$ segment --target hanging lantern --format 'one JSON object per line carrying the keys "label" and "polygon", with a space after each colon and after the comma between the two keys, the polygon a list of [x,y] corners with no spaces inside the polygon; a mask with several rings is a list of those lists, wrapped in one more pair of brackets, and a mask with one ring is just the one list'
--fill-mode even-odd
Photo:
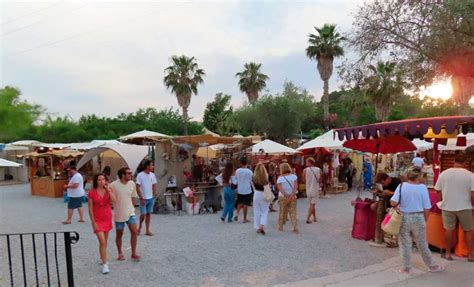
{"label": "hanging lantern", "polygon": [[424,139],[443,139],[456,138],[459,132],[455,131],[452,133],[451,134],[447,133],[445,128],[442,128],[438,134],[435,134],[432,128],[433,127],[429,127],[427,132],[423,135]]}

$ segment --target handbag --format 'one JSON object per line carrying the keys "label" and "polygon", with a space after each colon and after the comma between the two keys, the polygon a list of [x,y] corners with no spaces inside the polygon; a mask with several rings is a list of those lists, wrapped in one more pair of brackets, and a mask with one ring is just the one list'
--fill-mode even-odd
{"label": "handbag", "polygon": [[268,202],[272,202],[275,198],[275,195],[273,193],[269,184],[268,184],[264,186],[263,196],[264,200]]}
{"label": "handbag", "polygon": [[[390,235],[397,235],[399,234],[403,218],[403,214],[398,210],[394,207],[391,207],[381,224],[381,229],[386,233]],[[400,186],[400,192],[399,201],[397,206],[400,206],[402,195],[402,190],[403,182]]]}

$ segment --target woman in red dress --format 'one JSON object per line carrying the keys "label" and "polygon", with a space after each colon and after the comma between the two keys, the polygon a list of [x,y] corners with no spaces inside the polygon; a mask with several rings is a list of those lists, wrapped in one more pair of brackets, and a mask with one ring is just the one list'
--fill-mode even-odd
{"label": "woman in red dress", "polygon": [[98,172],[93,179],[93,188],[88,193],[88,203],[89,213],[94,233],[96,234],[99,242],[99,247],[100,257],[102,261],[102,273],[105,274],[109,273],[109,270],[107,256],[107,244],[109,231],[112,229],[112,215],[111,204],[115,203],[116,198],[113,190],[109,188],[104,174]]}

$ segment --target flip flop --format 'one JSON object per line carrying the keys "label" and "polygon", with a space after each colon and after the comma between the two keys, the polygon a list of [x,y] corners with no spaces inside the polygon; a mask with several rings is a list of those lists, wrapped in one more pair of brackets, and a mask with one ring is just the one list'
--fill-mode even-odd
{"label": "flip flop", "polygon": [[133,255],[131,256],[132,260],[137,262],[140,261],[141,257],[137,255]]}
{"label": "flip flop", "polygon": [[396,270],[398,271],[396,272],[403,274],[410,274],[410,271],[409,271],[405,269],[401,268]]}
{"label": "flip flop", "polygon": [[83,223],[86,221],[84,220],[78,220],[78,222]]}
{"label": "flip flop", "polygon": [[62,224],[67,225],[67,224],[71,224],[71,222],[69,221],[63,221]]}
{"label": "flip flop", "polygon": [[449,261],[453,261],[453,257],[451,256],[446,256],[446,254],[442,254],[441,257],[442,258]]}
{"label": "flip flop", "polygon": [[434,268],[430,268],[430,272],[435,273],[444,271],[445,267],[444,269],[444,266],[440,265],[435,265],[435,267]]}
{"label": "flip flop", "polygon": [[145,233],[146,236],[153,236],[154,234],[150,232]]}
{"label": "flip flop", "polygon": [[124,255],[123,254],[119,254],[117,258],[118,261],[124,261],[125,259]]}
{"label": "flip flop", "polygon": [[306,222],[307,224],[311,224],[312,222],[308,220]]}

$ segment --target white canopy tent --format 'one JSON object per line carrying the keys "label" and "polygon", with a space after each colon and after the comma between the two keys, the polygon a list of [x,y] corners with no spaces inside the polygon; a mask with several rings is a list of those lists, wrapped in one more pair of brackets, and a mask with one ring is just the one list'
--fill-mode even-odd
{"label": "white canopy tent", "polygon": [[88,150],[99,147],[107,145],[109,145],[124,144],[116,140],[93,140],[93,141],[86,143],[75,143],[71,144],[69,148],[71,149],[82,150]]}
{"label": "white canopy tent", "polygon": [[298,151],[289,147],[267,139],[259,143],[252,146],[251,149],[251,153],[254,154],[261,154],[259,153],[268,154],[291,154],[298,153]]}
{"label": "white canopy tent", "polygon": [[[474,133],[469,133],[465,135],[459,134],[457,138],[448,139],[448,141],[446,145],[439,145],[439,151],[449,151],[464,150],[468,147],[472,145],[474,145]],[[458,137],[466,137],[466,145],[464,146],[458,146],[456,145]]]}
{"label": "white canopy tent", "polygon": [[108,165],[111,167],[112,175],[115,175],[118,170],[122,167],[127,166],[133,171],[135,171],[139,165],[142,160],[148,155],[148,146],[133,145],[127,144],[114,144],[110,145],[106,145],[91,149],[84,154],[77,164],[78,170],[95,157],[102,154],[103,161],[102,164],[104,166]]}
{"label": "white canopy tent", "polygon": [[11,161],[1,158],[0,159],[0,167],[20,167],[23,165],[12,161]]}
{"label": "white canopy tent", "polygon": [[343,141],[338,140],[338,137],[334,137],[334,133],[332,129],[322,135],[304,144],[298,148],[296,149],[299,151],[307,149],[318,148],[325,148],[331,150],[347,150],[347,149],[343,147]]}
{"label": "white canopy tent", "polygon": [[416,147],[417,149],[417,151],[421,152],[433,149],[433,143],[425,141],[426,140],[417,139],[413,139],[412,142]]}
{"label": "white canopy tent", "polygon": [[137,139],[157,138],[170,138],[170,136],[160,133],[152,131],[149,131],[145,129],[146,130],[139,131],[128,135],[122,136],[118,139],[121,141],[125,141]]}

